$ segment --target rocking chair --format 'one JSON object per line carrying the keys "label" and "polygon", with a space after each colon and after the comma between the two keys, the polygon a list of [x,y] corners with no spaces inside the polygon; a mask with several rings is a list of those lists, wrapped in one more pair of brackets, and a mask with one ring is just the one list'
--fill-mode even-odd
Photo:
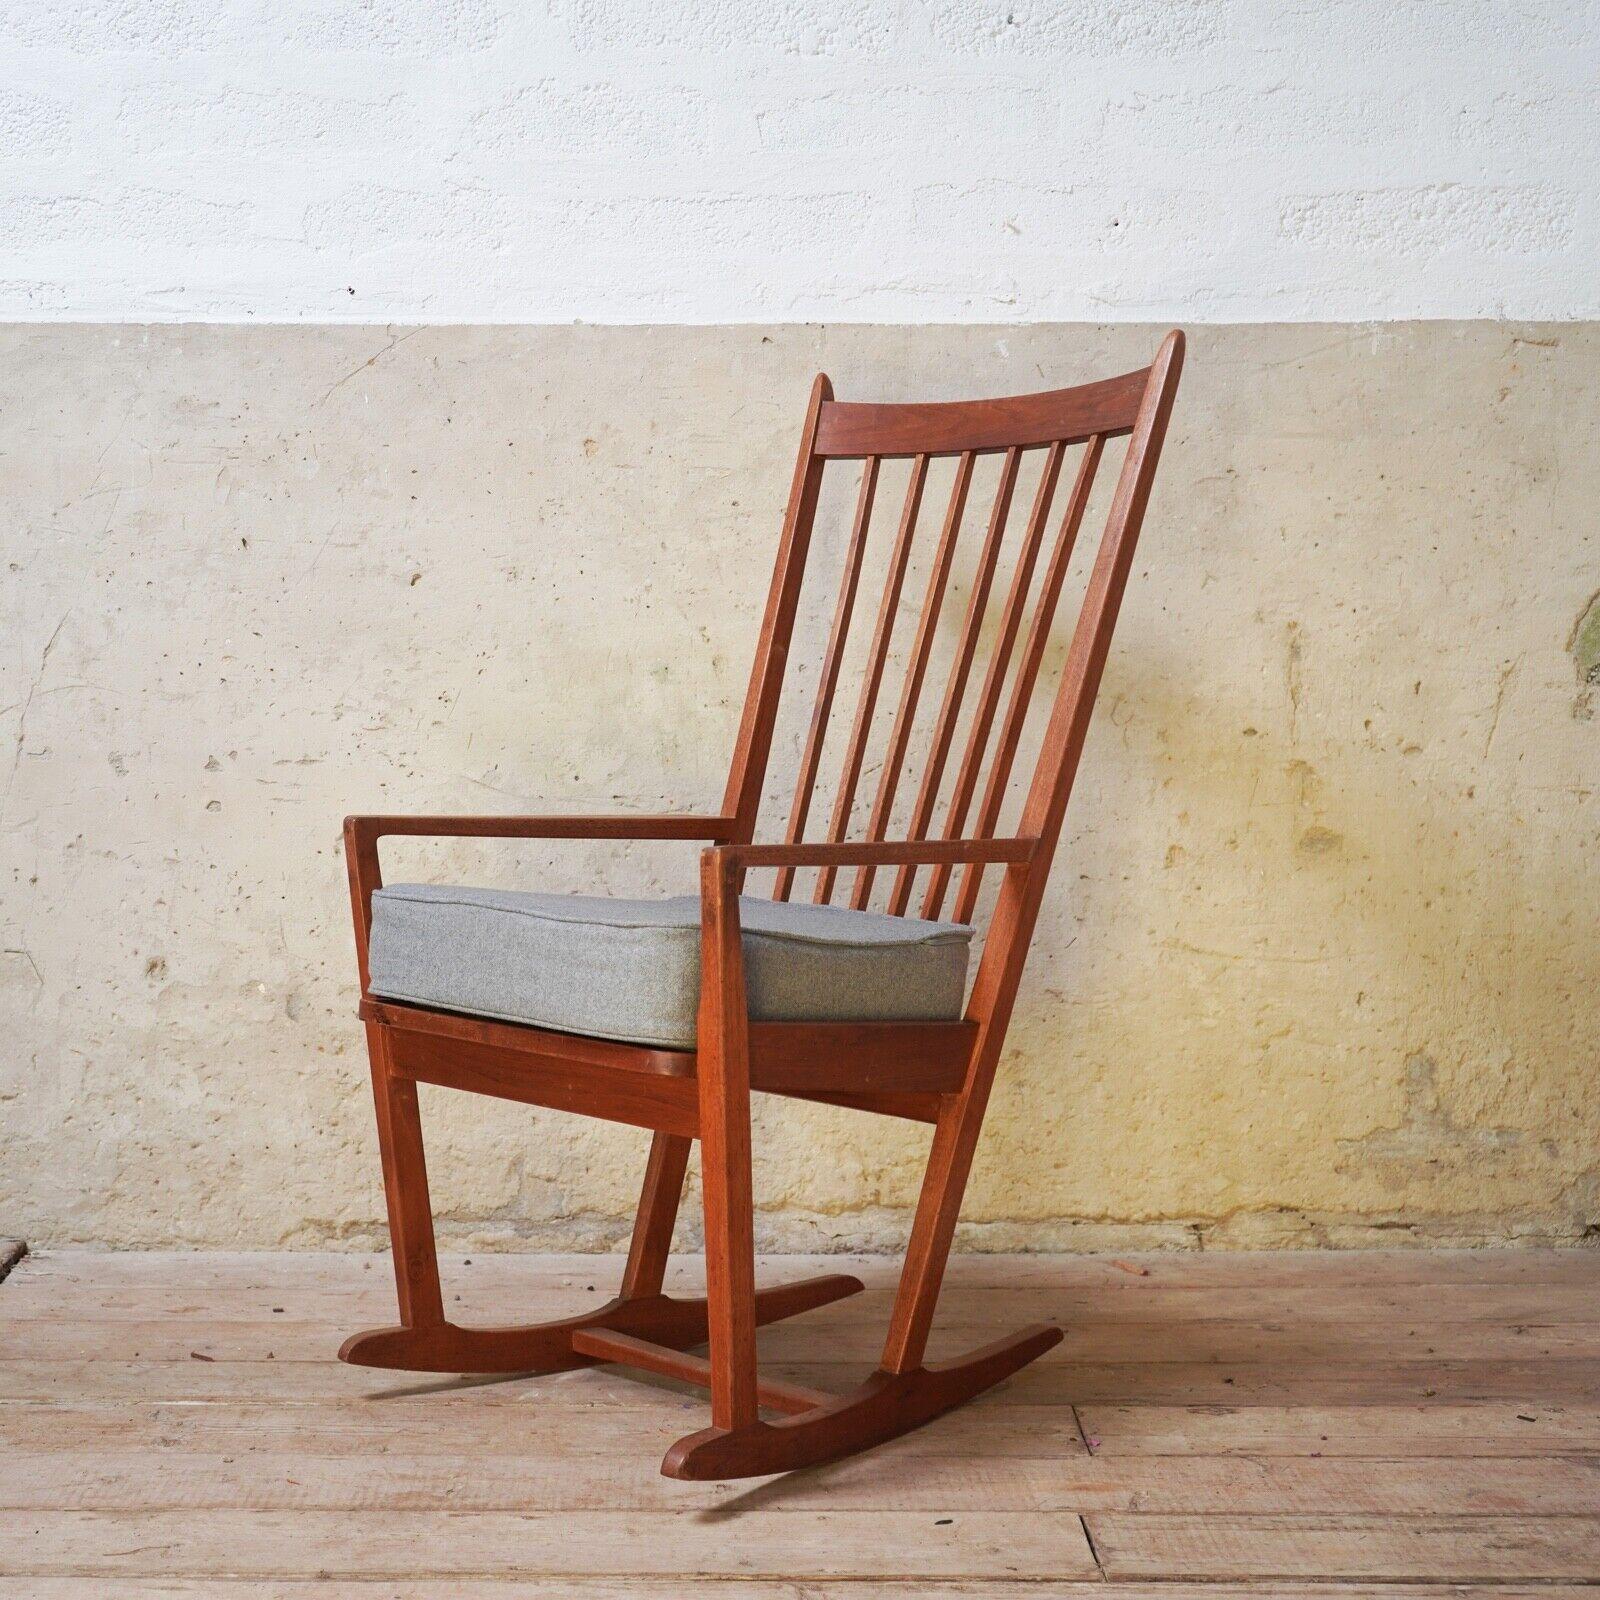
{"label": "rocking chair", "polygon": [[[1033,1326],[945,1364],[923,1359],[967,1178],[1144,515],[1182,364],[1183,335],[1172,332],[1149,367],[1079,387],[988,401],[898,405],[835,402],[826,376],[815,379],[724,803],[718,816],[349,817],[344,831],[400,1323],[351,1337],[338,1354],[352,1364],[432,1372],[543,1373],[617,1362],[709,1388],[712,1425],[673,1444],[660,1470],[692,1481],[771,1474],[843,1457],[916,1428],[1005,1379],[1061,1340],[1057,1327]],[[654,1132],[620,1293],[601,1307],[556,1323],[490,1328],[454,1324],[443,1308],[418,1111],[419,1081],[640,1126]],[[754,1281],[750,1098],[752,1090],[932,1123],[930,1154],[879,1368],[843,1396],[764,1378],[757,1367],[755,1328],[860,1291],[859,1279],[836,1274],[758,1291]],[[699,898],[644,902],[381,883],[377,842],[393,835],[703,841]],[[840,459],[863,463],[854,519],[784,843],[752,842],[824,469]],[[862,569],[881,461],[910,460],[909,478],[825,841],[803,839]],[[1091,487],[1108,441],[1129,440],[1015,834],[997,837],[997,824]],[[999,455],[998,483],[905,839],[887,838],[921,688],[927,675],[977,456]],[[863,839],[847,837],[931,459],[954,457],[953,485]],[[935,819],[1025,454],[1039,452],[1039,476],[943,817]],[[702,1140],[706,1298],[669,1298],[662,1285],[692,1139]],[[967,943],[986,866],[1003,870],[974,984],[962,1008]],[[1055,538],[1036,583],[1054,496],[1071,451],[1077,460]],[[772,899],[740,897],[747,872],[776,870]],[[792,902],[797,869],[819,869],[811,906]],[[908,914],[917,869],[931,869],[917,919]],[[951,922],[938,921],[955,868],[962,869]],[[855,869],[847,907],[831,904],[843,870]],[[888,886],[886,914],[868,909],[877,874]]]}

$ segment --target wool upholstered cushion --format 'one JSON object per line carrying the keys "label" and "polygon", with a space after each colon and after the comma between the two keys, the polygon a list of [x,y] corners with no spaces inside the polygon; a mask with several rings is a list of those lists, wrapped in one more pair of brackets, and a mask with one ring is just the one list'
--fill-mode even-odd
{"label": "wool upholstered cushion", "polygon": [[[700,900],[696,895],[644,900],[400,883],[375,891],[369,955],[371,993],[385,998],[586,1035],[684,1050],[695,1046],[700,974]],[[749,1014],[756,1020],[831,1021],[956,1020],[961,1014],[972,928],[826,906],[740,897]]]}

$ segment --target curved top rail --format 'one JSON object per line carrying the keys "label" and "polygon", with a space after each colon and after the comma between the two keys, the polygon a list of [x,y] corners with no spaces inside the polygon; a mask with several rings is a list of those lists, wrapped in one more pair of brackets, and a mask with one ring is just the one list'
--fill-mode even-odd
{"label": "curved top rail", "polygon": [[1142,368],[1107,379],[1059,390],[974,401],[899,404],[825,401],[820,408],[813,453],[822,457],[886,457],[986,452],[1053,443],[1074,444],[1095,435],[1115,437],[1132,431],[1151,369]]}

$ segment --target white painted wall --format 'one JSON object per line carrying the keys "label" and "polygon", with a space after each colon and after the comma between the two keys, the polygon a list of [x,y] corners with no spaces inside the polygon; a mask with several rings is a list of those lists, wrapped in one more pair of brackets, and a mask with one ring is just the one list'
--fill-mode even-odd
{"label": "white painted wall", "polygon": [[1599,7],[1591,0],[703,0],[324,0],[5,0],[0,7],[0,318],[375,321],[598,321],[1175,319],[1209,321],[1440,317],[1584,318],[1600,315]]}

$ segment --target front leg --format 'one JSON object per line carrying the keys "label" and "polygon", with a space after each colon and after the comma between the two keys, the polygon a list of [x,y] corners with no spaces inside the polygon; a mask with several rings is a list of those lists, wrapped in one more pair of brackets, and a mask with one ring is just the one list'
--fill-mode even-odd
{"label": "front leg", "polygon": [[709,1346],[713,1427],[723,1430],[739,1430],[758,1422],[748,1026],[738,895],[743,874],[722,852],[711,848],[702,855],[702,965],[697,1058],[704,1209]]}
{"label": "front leg", "polygon": [[387,1032],[381,1025],[368,1023],[367,1032],[382,1170],[401,1325],[423,1337],[445,1325],[416,1084],[395,1074]]}

